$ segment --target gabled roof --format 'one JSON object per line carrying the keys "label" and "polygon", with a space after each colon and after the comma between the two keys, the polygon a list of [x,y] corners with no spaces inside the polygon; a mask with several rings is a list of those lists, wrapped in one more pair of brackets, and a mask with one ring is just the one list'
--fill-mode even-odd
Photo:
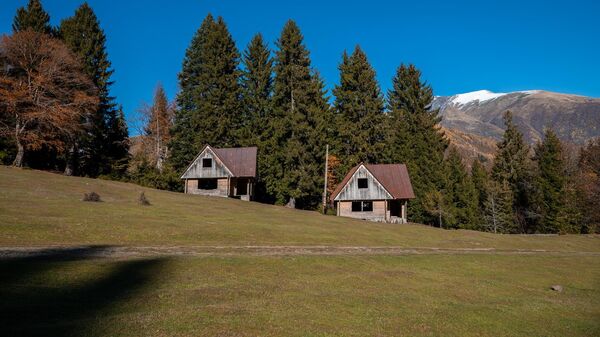
{"label": "gabled roof", "polygon": [[233,177],[256,177],[257,157],[257,147],[222,148],[214,148],[206,144],[184,172],[182,179],[198,159],[202,153],[203,153],[208,149],[214,153]]}
{"label": "gabled roof", "polygon": [[238,148],[212,148],[214,152],[228,169],[229,169],[235,177],[256,177],[257,157],[257,147],[240,147]]}
{"label": "gabled roof", "polygon": [[350,180],[360,166],[364,166],[373,176],[388,192],[394,199],[411,199],[415,197],[407,170],[406,165],[402,164],[364,164],[362,163],[352,168],[336,188],[330,197],[331,201],[338,195]]}

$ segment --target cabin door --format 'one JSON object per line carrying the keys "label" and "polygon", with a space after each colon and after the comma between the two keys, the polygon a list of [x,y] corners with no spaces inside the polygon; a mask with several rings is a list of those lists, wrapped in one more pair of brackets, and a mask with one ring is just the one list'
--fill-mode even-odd
{"label": "cabin door", "polygon": [[393,217],[400,217],[401,215],[401,205],[400,200],[390,200],[388,201],[388,205],[390,212],[390,216]]}

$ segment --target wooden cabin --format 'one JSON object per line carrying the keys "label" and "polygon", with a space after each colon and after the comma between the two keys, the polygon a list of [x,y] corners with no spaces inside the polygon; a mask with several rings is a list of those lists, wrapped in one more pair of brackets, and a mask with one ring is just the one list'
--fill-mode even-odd
{"label": "wooden cabin", "polygon": [[407,210],[408,200],[415,198],[406,166],[402,164],[365,164],[361,163],[351,169],[334,191],[331,196],[336,208],[337,215],[380,222],[401,223],[407,223]]}
{"label": "wooden cabin", "polygon": [[257,147],[229,148],[216,148],[206,145],[185,171],[181,178],[185,183],[184,192],[188,194],[193,194],[237,198],[248,201],[253,199],[256,179]]}

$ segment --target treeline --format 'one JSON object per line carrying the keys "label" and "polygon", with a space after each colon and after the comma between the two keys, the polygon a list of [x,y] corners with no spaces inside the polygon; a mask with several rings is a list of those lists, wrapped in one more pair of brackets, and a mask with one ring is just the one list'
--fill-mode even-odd
{"label": "treeline", "polygon": [[[421,79],[421,73],[412,65],[399,65],[390,90],[384,96],[365,52],[358,46],[350,53],[344,52],[339,67],[340,75],[339,84],[334,87],[332,106],[319,73],[311,66],[310,55],[298,26],[292,21],[286,22],[272,52],[260,34],[255,35],[244,51],[239,53],[223,19],[207,15],[187,50],[179,78],[181,90],[176,99],[176,107],[168,108],[161,87],[157,91],[148,120],[172,120],[168,139],[153,137],[152,149],[167,154],[159,173],[148,171],[152,181],[161,176],[172,184],[205,143],[219,147],[256,145],[259,149],[258,163],[260,176],[259,197],[266,202],[295,205],[302,208],[316,208],[320,200],[323,181],[325,145],[329,144],[332,165],[328,184],[333,187],[351,167],[361,162],[407,163],[417,198],[410,203],[410,220],[451,228],[461,228],[504,233],[565,233],[590,232],[600,218],[589,209],[599,191],[598,171],[600,166],[593,158],[598,154],[598,142],[590,144],[581,154],[576,166],[552,130],[547,130],[544,140],[533,149],[526,145],[509,112],[505,115],[506,131],[493,164],[475,161],[470,172],[458,152],[450,146],[439,126],[439,112],[430,108],[434,96],[431,87]],[[151,122],[146,135],[156,135],[159,123]]]}
{"label": "treeline", "polygon": [[[291,20],[286,23],[272,50],[260,34],[255,35],[243,51],[239,51],[223,19],[208,15],[197,30],[186,52],[179,78],[180,90],[174,102],[169,102],[163,88],[157,85],[153,102],[140,108],[144,120],[141,135],[131,140],[133,157],[122,156],[129,161],[125,172],[119,160],[113,160],[109,171],[114,177],[164,189],[181,190],[180,175],[206,143],[216,147],[257,146],[259,179],[257,194],[260,201],[311,209],[317,208],[321,200],[326,144],[330,146],[328,185],[333,188],[354,164],[363,163],[407,163],[416,197],[409,205],[409,220],[449,228],[461,228],[504,233],[571,233],[597,231],[600,215],[596,207],[600,189],[600,139],[585,146],[578,158],[571,157],[552,130],[547,130],[543,141],[531,150],[513,123],[509,112],[505,115],[506,130],[493,163],[474,162],[470,171],[456,150],[451,147],[439,126],[439,111],[432,109],[433,92],[414,65],[399,64],[387,93],[382,92],[367,56],[359,46],[343,54],[339,65],[340,79],[329,97],[322,78],[313,66],[299,27]],[[110,67],[103,48],[104,36],[93,18],[102,40],[92,46],[100,46],[105,60],[86,70],[87,74],[99,64],[103,64],[104,81],[95,82],[98,109],[84,120],[89,126],[97,115],[111,131],[108,111],[119,112],[108,94]],[[87,130],[76,143],[78,162],[85,163],[88,157],[88,139],[107,139],[108,131],[95,133],[91,130],[108,130],[98,127]],[[60,37],[71,27],[86,26],[81,19],[68,21],[56,30],[48,28],[49,34]],[[56,159],[65,162],[69,152],[62,152]],[[81,46],[65,38],[61,38],[70,46]],[[79,174],[99,174],[86,172],[80,163]]]}
{"label": "treeline", "polygon": [[3,36],[0,42],[0,62],[2,73],[0,85],[0,146],[0,159],[5,162],[12,160],[12,165],[62,171],[69,176],[73,174],[96,177],[101,175],[117,178],[125,174],[128,163],[128,131],[123,112],[110,95],[111,76],[113,72],[105,47],[106,38],[92,9],[85,3],[76,10],[73,16],[62,20],[58,27],[51,27],[49,15],[44,11],[39,0],[30,0],[26,7],[18,9],[12,26],[13,35]]}

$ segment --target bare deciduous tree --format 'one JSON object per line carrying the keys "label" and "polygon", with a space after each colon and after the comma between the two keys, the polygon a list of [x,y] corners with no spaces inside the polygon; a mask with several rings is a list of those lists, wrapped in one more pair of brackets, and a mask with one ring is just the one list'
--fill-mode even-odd
{"label": "bare deciduous tree", "polygon": [[162,171],[164,161],[168,155],[168,144],[171,138],[170,130],[173,124],[175,105],[169,102],[165,92],[161,84],[158,84],[155,91],[152,105],[145,104],[139,109],[141,116],[141,123],[144,129],[140,130],[141,135],[141,150],[143,157],[160,171]]}
{"label": "bare deciduous tree", "polygon": [[17,146],[17,154],[12,165],[22,167],[25,151],[38,149],[44,146],[55,149],[60,153],[67,149],[84,129],[83,121],[85,116],[97,108],[98,100],[95,87],[83,72],[80,63],[63,43],[46,35],[27,30],[15,33],[11,36],[2,36],[0,42],[0,114],[0,134],[13,138]]}

